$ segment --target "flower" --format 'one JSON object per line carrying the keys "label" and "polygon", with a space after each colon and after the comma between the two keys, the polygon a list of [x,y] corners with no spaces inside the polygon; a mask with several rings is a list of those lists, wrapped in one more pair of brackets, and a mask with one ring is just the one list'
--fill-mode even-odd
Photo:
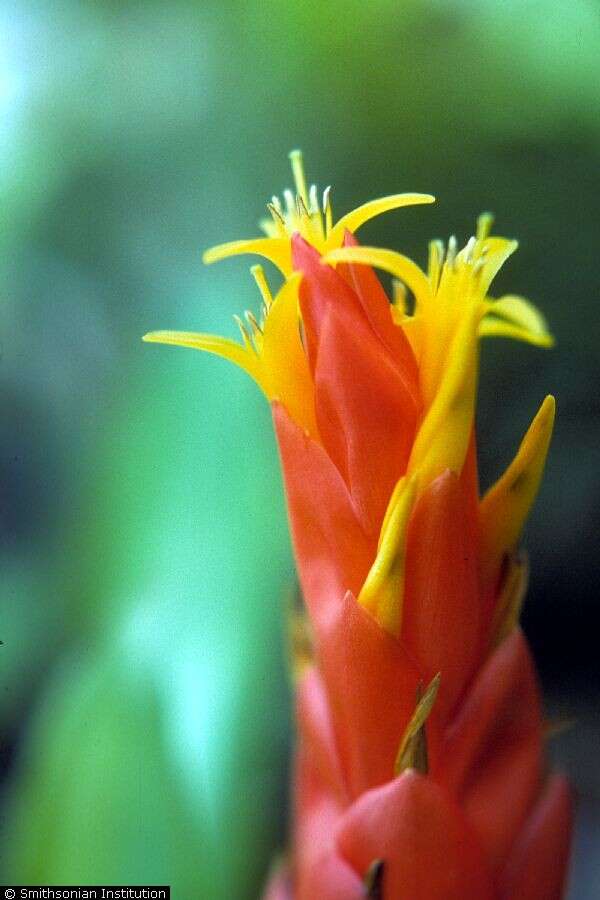
{"label": "flower", "polygon": [[[225,357],[249,372],[271,402],[283,469],[296,558],[315,641],[315,660],[299,669],[297,695],[299,734],[295,781],[296,819],[291,881],[280,871],[271,884],[271,897],[307,898],[404,897],[442,898],[559,897],[568,851],[570,800],[564,780],[543,776],[542,717],[534,667],[518,624],[527,568],[517,548],[521,531],[539,487],[553,426],[554,399],[545,398],[509,467],[482,498],[479,494],[474,426],[480,337],[503,335],[547,347],[553,342],[544,319],[530,302],[515,294],[493,299],[488,293],[495,275],[518,244],[491,234],[492,216],[480,216],[475,234],[459,252],[455,241],[430,243],[427,272],[395,251],[359,246],[353,232],[372,216],[406,205],[433,202],[427,194],[399,194],[365,204],[333,224],[329,189],[319,208],[315,186],[307,190],[300,153],[290,154],[297,190],[271,202],[264,238],[221,245],[205,254],[207,263],[240,252],[260,253],[280,268],[285,283],[273,298],[260,265],[252,270],[262,295],[262,316],[239,321],[243,343],[203,334],[156,331],[145,340],[195,347]],[[394,276],[394,295],[390,303],[372,268]]]}

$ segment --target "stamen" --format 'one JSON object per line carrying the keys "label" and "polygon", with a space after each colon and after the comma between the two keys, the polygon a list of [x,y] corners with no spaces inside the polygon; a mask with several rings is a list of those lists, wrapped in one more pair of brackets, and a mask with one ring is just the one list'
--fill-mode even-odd
{"label": "stamen", "polygon": [[296,203],[295,198],[293,193],[290,189],[286,189],[283,191],[283,195],[286,206],[286,211],[288,216],[295,216],[296,212]]}
{"label": "stamen", "polygon": [[297,214],[301,221],[310,218],[308,210],[305,202],[303,198],[300,194],[296,194],[296,208]]}
{"label": "stamen", "polygon": [[331,186],[328,186],[323,193],[323,210],[325,217],[325,231],[327,236],[331,230],[333,225],[332,220],[332,210],[330,194],[331,194]]}
{"label": "stamen", "polygon": [[312,184],[310,188],[309,195],[309,211],[312,215],[317,214],[320,212],[319,208],[317,188],[316,184]]}
{"label": "stamen", "polygon": [[439,281],[443,262],[445,249],[442,241],[438,239],[430,241],[429,250],[428,273],[432,291],[435,294],[439,285]]}
{"label": "stamen", "polygon": [[478,252],[478,257],[474,264],[473,269],[474,276],[479,276],[483,269],[486,263],[486,258],[488,255],[489,246],[485,246]]}
{"label": "stamen", "polygon": [[407,315],[407,289],[403,282],[399,279],[393,279],[392,284],[392,305],[403,315]]}
{"label": "stamen", "polygon": [[291,163],[292,170],[297,194],[301,197],[306,208],[308,205],[308,195],[303,161],[302,152],[297,149],[290,152],[289,156]]}
{"label": "stamen", "polygon": [[264,305],[267,312],[273,302],[273,298],[268,284],[265,275],[263,267],[259,264],[258,264],[251,267],[250,271],[259,289],[264,302]]}
{"label": "stamen", "polygon": [[473,254],[476,244],[476,237],[472,236],[467,243],[464,249],[464,261],[469,264],[473,262]]}
{"label": "stamen", "polygon": [[446,257],[446,264],[449,268],[453,268],[456,257],[457,249],[457,242],[456,238],[453,234],[449,239],[447,248]]}
{"label": "stamen", "polygon": [[274,203],[267,203],[267,208],[273,218],[276,226],[282,225],[285,229],[285,222],[283,214],[281,207],[277,208]]}
{"label": "stamen", "polygon": [[234,313],[233,318],[237,325],[241,333],[242,339],[244,345],[247,350],[251,350],[256,354],[256,349],[248,331],[244,323],[240,317]]}
{"label": "stamen", "polygon": [[493,214],[487,212],[480,215],[477,220],[476,236],[478,241],[485,241],[489,236],[494,220]]}
{"label": "stamen", "polygon": [[251,329],[253,337],[259,334],[262,335],[262,330],[259,324],[254,315],[251,311],[245,311],[244,315]]}

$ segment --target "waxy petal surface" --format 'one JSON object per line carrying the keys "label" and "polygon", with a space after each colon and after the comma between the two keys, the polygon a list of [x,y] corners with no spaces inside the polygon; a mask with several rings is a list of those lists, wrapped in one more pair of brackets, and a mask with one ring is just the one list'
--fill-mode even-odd
{"label": "waxy petal surface", "polygon": [[310,747],[311,759],[325,787],[342,803],[346,800],[346,791],[342,773],[340,767],[328,702],[321,676],[316,668],[312,667],[301,678],[296,688],[297,702],[297,721],[301,740],[305,747]]}
{"label": "waxy petal surface", "polygon": [[520,629],[515,629],[496,650],[479,673],[446,735],[440,771],[436,774],[456,795],[465,814],[472,824],[493,867],[501,867],[537,795],[540,786],[542,754],[541,711],[538,687],[530,654]]}
{"label": "waxy petal surface", "polygon": [[303,592],[318,633],[322,621],[339,607],[347,589],[359,592],[375,554],[375,540],[367,538],[356,517],[347,488],[341,476],[323,448],[302,431],[291,419],[281,404],[273,404],[273,412],[284,476],[292,534]]}
{"label": "waxy petal surface", "polygon": [[490,879],[479,849],[463,820],[460,810],[442,788],[412,770],[408,771],[383,787],[366,792],[350,809],[339,824],[337,840],[340,851],[358,873],[365,873],[375,858],[383,861],[383,897],[399,900],[491,900],[494,896]]}
{"label": "waxy petal surface", "polygon": [[413,510],[407,533],[405,596],[402,632],[401,636],[412,656],[418,661],[427,682],[440,671],[441,681],[435,712],[441,716],[447,716],[460,696],[478,661],[481,652],[482,636],[478,598],[478,566],[473,536],[476,532],[476,520],[468,521],[473,508],[468,501],[462,483],[454,473],[447,471],[432,483],[418,500]]}
{"label": "waxy petal surface", "polygon": [[388,634],[357,602],[350,592],[340,602],[321,635],[319,656],[328,695],[336,740],[350,795],[355,798],[364,790],[388,781],[393,775],[396,756],[401,739],[415,709],[417,686],[422,676],[399,642]]}
{"label": "waxy petal surface", "polygon": [[[387,348],[399,369],[404,375],[407,384],[416,401],[420,402],[418,394],[418,382],[419,376],[416,361],[409,342],[404,333],[393,321],[390,302],[376,274],[370,266],[353,264],[339,265],[338,270],[353,288],[373,330]],[[346,232],[344,246],[358,246],[359,242],[352,233]]]}
{"label": "waxy petal surface", "polygon": [[294,900],[289,875],[286,868],[282,866],[276,869],[269,878],[264,895],[263,900]]}
{"label": "waxy petal surface", "polygon": [[500,896],[502,900],[558,900],[563,896],[569,853],[573,813],[571,792],[567,780],[560,776],[552,776],[545,786],[543,792],[520,834],[502,878]]}
{"label": "waxy petal surface", "polygon": [[359,299],[348,283],[330,266],[322,262],[319,253],[299,234],[294,234],[291,240],[294,269],[304,276],[300,288],[300,304],[307,352],[312,371],[315,367],[321,330],[325,316],[331,304],[346,309],[354,320],[361,320],[364,315]]}
{"label": "waxy petal surface", "polygon": [[332,304],[324,317],[320,337],[315,372],[315,404],[318,427],[326,448],[348,484],[359,519],[368,533],[378,537],[388,502],[395,484],[406,469],[416,428],[417,409],[389,356],[366,323],[355,319],[345,310]]}
{"label": "waxy petal surface", "polygon": [[294,896],[297,900],[362,900],[363,896],[361,880],[347,863],[338,853],[333,840],[343,809],[325,785],[316,766],[311,747],[301,743],[296,761],[295,862]]}

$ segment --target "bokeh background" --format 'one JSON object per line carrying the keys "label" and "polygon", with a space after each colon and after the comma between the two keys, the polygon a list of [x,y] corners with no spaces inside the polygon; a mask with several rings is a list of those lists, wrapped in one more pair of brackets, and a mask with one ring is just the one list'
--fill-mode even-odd
{"label": "bokeh background", "polygon": [[600,896],[600,747],[597,559],[600,506],[598,253],[600,166],[600,8],[596,0],[389,0],[313,2],[84,2],[80,0],[5,0],[0,7],[0,174],[3,291],[0,319],[0,458],[2,587],[0,591],[0,883],[170,883],[180,900],[256,898],[272,855],[285,842],[287,762],[291,725],[282,615],[295,583],[268,407],[245,376],[213,357],[140,343],[142,333],[162,326],[236,334],[230,315],[257,302],[246,259],[203,269],[200,251],[215,242],[254,234],[266,200],[291,182],[286,153],[301,145],[311,180],[332,185],[337,215],[373,196],[404,190],[433,191],[438,205],[392,213],[365,227],[362,238],[400,248],[424,262],[430,236],[468,238],[479,211],[494,210],[499,233],[520,238],[521,248],[501,275],[499,289],[522,292],[544,307],[558,340],[552,352],[499,341],[484,348],[480,414],[482,483],[487,484],[506,464],[545,392],[558,396],[558,423],[544,487],[527,532],[533,576],[525,616],[553,719],[575,723],[550,741],[550,752],[578,786],[580,805],[571,899]]}

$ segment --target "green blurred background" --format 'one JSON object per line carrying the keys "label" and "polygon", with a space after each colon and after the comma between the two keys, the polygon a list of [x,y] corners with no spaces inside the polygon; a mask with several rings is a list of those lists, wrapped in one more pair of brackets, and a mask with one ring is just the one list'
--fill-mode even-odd
{"label": "green blurred background", "polygon": [[405,190],[433,191],[438,205],[390,214],[365,227],[361,235],[424,259],[430,236],[468,238],[480,210],[494,210],[499,233],[520,238],[522,248],[501,273],[499,289],[524,293],[544,308],[559,342],[551,352],[499,341],[484,348],[480,418],[482,482],[487,484],[504,466],[545,392],[558,394],[558,425],[544,488],[527,531],[533,578],[524,620],[542,673],[550,714],[577,724],[551,742],[551,753],[577,784],[581,800],[571,898],[584,900],[600,894],[600,760],[597,543],[600,514],[598,191],[600,184],[600,7],[596,0],[343,2],[94,2],[14,0],[0,5],[0,65],[3,300],[0,324],[2,539],[0,683],[0,883],[172,883],[175,898],[255,898],[273,854],[285,842],[287,760],[291,729],[282,614],[295,581],[268,407],[245,376],[214,357],[141,344],[142,333],[162,326],[236,334],[230,315],[257,303],[246,259],[202,268],[201,250],[223,240],[253,235],[266,200],[291,182],[286,152],[303,147],[310,179],[332,187],[337,215],[373,196]]}

